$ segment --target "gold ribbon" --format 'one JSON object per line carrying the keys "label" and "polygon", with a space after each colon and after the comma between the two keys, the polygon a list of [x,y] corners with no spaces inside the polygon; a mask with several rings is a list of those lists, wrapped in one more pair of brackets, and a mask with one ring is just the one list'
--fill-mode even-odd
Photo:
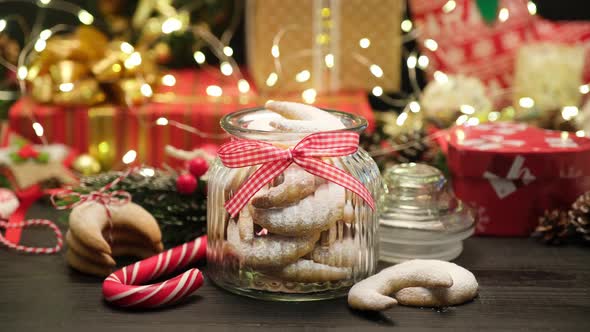
{"label": "gold ribbon", "polygon": [[73,33],[62,36],[54,36],[47,40],[44,49],[35,55],[29,65],[26,79],[29,85],[31,95],[35,101],[42,103],[50,103],[63,106],[91,106],[105,103],[123,105],[138,105],[149,101],[159,81],[159,73],[153,54],[135,48],[127,43],[119,41],[109,41],[107,37],[94,27],[88,26],[80,26]]}

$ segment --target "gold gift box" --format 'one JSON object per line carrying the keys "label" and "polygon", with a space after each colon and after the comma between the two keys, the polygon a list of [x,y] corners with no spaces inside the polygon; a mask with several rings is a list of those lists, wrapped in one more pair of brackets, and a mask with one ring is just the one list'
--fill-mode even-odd
{"label": "gold gift box", "polygon": [[401,39],[400,27],[403,5],[400,0],[357,0],[335,1],[303,0],[252,0],[247,2],[246,15],[246,32],[248,63],[253,79],[261,92],[286,91],[302,91],[306,89],[313,88],[320,92],[344,90],[370,90],[376,86],[382,87],[384,91],[398,91],[400,84]]}

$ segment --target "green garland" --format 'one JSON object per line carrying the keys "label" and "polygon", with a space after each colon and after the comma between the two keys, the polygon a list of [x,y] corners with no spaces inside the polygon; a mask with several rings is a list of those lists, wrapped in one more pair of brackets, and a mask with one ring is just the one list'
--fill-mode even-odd
{"label": "green garland", "polygon": [[[129,192],[132,196],[132,201],[141,206],[151,213],[157,221],[161,229],[164,244],[167,248],[181,244],[206,233],[206,182],[199,180],[198,188],[193,194],[187,195],[179,193],[176,189],[176,182],[177,174],[156,169],[154,176],[145,176],[137,172],[131,174],[116,185],[112,190],[123,190]],[[100,189],[122,174],[119,172],[109,172],[82,178],[80,186],[75,190],[81,193],[87,193],[91,191]]]}

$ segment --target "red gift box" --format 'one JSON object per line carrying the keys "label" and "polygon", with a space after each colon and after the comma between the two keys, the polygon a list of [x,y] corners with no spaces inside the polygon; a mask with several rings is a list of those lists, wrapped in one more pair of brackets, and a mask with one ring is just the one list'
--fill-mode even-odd
{"label": "red gift box", "polygon": [[[489,25],[484,21],[479,11],[475,0],[455,0],[453,10],[448,10],[448,0],[409,0],[414,22],[419,32],[418,37],[422,53],[428,56],[430,63],[426,70],[431,77],[436,70],[449,74],[460,74],[477,77],[491,89],[490,95],[495,95],[501,90],[512,86],[515,58],[519,46],[527,43],[543,41],[569,44],[584,43],[590,40],[590,22],[551,22],[529,12],[527,0],[499,0],[499,7],[508,12],[508,17],[503,21],[499,19]],[[429,49],[423,46],[427,38],[437,42],[437,47]],[[590,80],[590,66],[585,65],[584,81]],[[590,56],[587,51],[586,60]]]}
{"label": "red gift box", "polygon": [[[128,150],[136,150],[138,162],[160,167],[164,163],[178,166],[178,162],[164,155],[164,146],[170,144],[177,148],[188,150],[207,144],[220,144],[223,140],[223,132],[219,125],[221,117],[236,110],[264,104],[266,97],[259,96],[253,88],[248,93],[239,93],[237,79],[222,75],[217,68],[211,67],[196,71],[190,70],[172,72],[176,79],[176,83],[173,87],[161,86],[149,104],[128,108],[113,106],[100,106],[68,108],[56,105],[35,103],[30,98],[22,98],[13,105],[9,114],[10,128],[31,140],[39,141],[32,127],[32,122],[39,122],[43,127],[47,141],[53,143],[65,143],[80,152],[90,151],[92,154],[101,156],[100,160],[109,166],[121,166],[121,158]],[[372,112],[365,93],[360,91],[317,97],[315,104],[319,106],[362,115],[369,121],[369,131],[374,124]],[[155,123],[161,117],[191,126],[205,133],[215,135],[216,137],[200,137],[170,125],[159,126]],[[207,95],[207,88],[213,85],[220,87],[223,94],[219,97]],[[301,95],[283,96],[272,96],[268,98],[301,101]]]}
{"label": "red gift box", "polygon": [[488,123],[476,126],[451,128],[448,149],[448,162],[453,178],[453,186],[456,196],[476,208],[479,216],[476,234],[507,236],[528,236],[537,224],[538,218],[547,209],[567,209],[579,195],[590,189],[590,139],[576,136],[571,133],[545,130],[519,123]]}

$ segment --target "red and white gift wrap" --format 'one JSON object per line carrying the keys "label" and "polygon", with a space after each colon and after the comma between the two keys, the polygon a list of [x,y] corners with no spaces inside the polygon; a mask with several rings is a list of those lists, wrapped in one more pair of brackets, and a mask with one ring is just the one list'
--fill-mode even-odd
{"label": "red and white gift wrap", "polygon": [[[437,42],[437,48],[433,51],[421,46],[421,51],[430,58],[430,62],[427,71],[430,76],[437,70],[450,74],[461,74],[477,77],[492,90],[492,94],[501,89],[511,87],[513,78],[515,58],[518,48],[524,44],[534,42],[550,42],[571,44],[576,43],[587,43],[590,39],[590,22],[551,22],[529,13],[527,0],[499,0],[499,7],[508,10],[508,18],[503,22],[498,19],[493,24],[486,24],[480,13],[475,0],[455,0],[456,7],[449,12],[443,9],[449,0],[410,0],[409,3],[415,25],[419,32],[420,45],[424,45],[424,40],[431,39]],[[586,65],[584,78],[587,82],[590,78],[590,66]],[[590,53],[586,53],[587,60]]]}
{"label": "red and white gift wrap", "polygon": [[545,130],[519,123],[488,123],[475,126],[455,127],[450,130],[448,149],[448,163],[453,179],[453,187],[457,197],[476,208],[479,216],[476,234],[506,236],[527,236],[532,232],[544,210],[556,208],[567,209],[579,195],[590,189],[590,139],[576,136],[572,133]]}
{"label": "red and white gift wrap", "polygon": [[[164,153],[164,147],[169,144],[186,150],[212,143],[219,144],[224,141],[219,138],[223,132],[218,124],[222,116],[237,109],[256,106],[255,89],[242,94],[238,90],[236,78],[223,76],[218,69],[212,67],[199,70],[184,70],[169,72],[177,79],[174,87],[160,86],[149,103],[129,108],[118,105],[104,104],[92,106],[65,107],[60,105],[35,103],[31,98],[23,97],[10,107],[9,118],[11,128],[30,140],[39,141],[32,127],[32,118],[44,127],[44,136],[50,143],[64,143],[81,153],[89,152],[101,162],[105,168],[121,166],[121,157],[130,150],[137,151],[137,162],[159,167],[164,163],[176,165],[174,160],[167,158]],[[211,136],[202,138],[176,127],[156,125],[156,121],[161,117],[192,126]],[[205,92],[210,85],[220,86],[224,94],[220,97],[210,96]],[[100,144],[106,144],[106,148],[99,149]]]}
{"label": "red and white gift wrap", "polygon": [[123,268],[109,275],[103,282],[103,295],[106,301],[121,307],[152,308],[172,304],[188,296],[203,284],[203,276],[201,271],[195,268],[190,269],[180,275],[156,284],[142,285],[144,283],[170,273],[205,258],[207,242],[206,235],[194,240]]}
{"label": "red and white gift wrap", "polygon": [[[217,68],[209,67],[199,70],[183,70],[170,72],[176,77],[176,85],[172,87],[162,86],[155,92],[151,102],[136,107],[128,108],[115,105],[100,105],[89,107],[74,107],[70,108],[49,104],[39,104],[26,97],[22,98],[11,107],[9,114],[10,128],[34,142],[39,140],[32,127],[33,119],[43,125],[45,138],[52,143],[63,143],[73,148],[80,153],[89,152],[106,165],[111,166],[120,166],[121,157],[130,150],[137,151],[137,162],[155,166],[167,165],[180,166],[180,162],[164,154],[164,147],[168,144],[181,149],[188,150],[213,144],[218,146],[224,142],[226,137],[219,125],[220,119],[225,115],[240,109],[261,105],[268,99],[301,101],[301,94],[262,96],[258,95],[254,87],[245,93],[238,90],[238,80],[232,76],[228,77],[221,74]],[[369,124],[368,130],[371,131],[374,124],[372,111],[365,92],[358,90],[326,96],[318,96],[315,105],[324,108],[335,109],[360,115],[366,118]],[[156,125],[156,121],[162,117],[174,122],[189,125],[205,133],[211,137],[200,137],[171,125]],[[207,95],[208,87],[214,85],[220,87],[223,92],[221,97]],[[107,143],[108,152],[100,152],[99,145]]]}

